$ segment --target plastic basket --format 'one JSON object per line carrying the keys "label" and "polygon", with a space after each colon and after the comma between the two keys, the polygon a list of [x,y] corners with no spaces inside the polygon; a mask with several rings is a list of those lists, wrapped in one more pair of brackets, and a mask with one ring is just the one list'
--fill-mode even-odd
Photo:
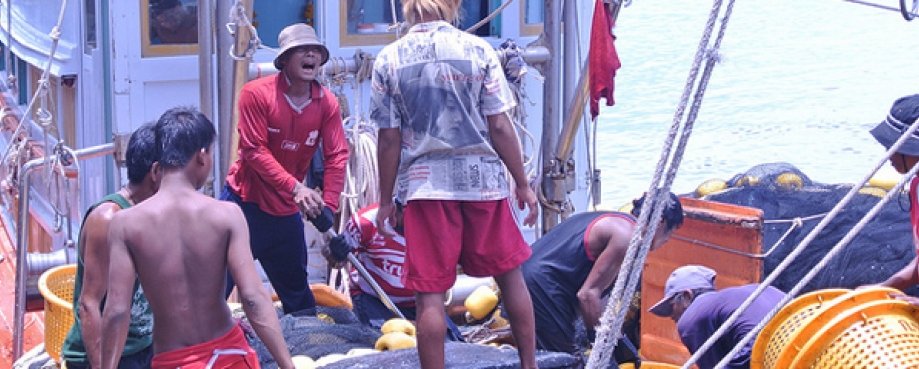
{"label": "plastic basket", "polygon": [[844,289],[824,289],[802,295],[784,306],[764,327],[755,340],[751,356],[751,369],[779,369],[776,365],[790,341],[800,332],[800,328],[814,315],[830,301],[837,297],[842,295],[849,291]]}
{"label": "plastic basket", "polygon": [[45,301],[44,306],[44,313],[45,325],[44,330],[45,348],[50,357],[59,363],[64,340],[74,322],[73,309],[73,293],[76,275],[76,264],[70,264],[49,269],[40,276],[38,283],[39,290]]}
{"label": "plastic basket", "polygon": [[841,293],[837,290],[820,290],[802,296],[785,306],[766,326],[755,342],[751,356],[751,369],[821,368],[903,368],[919,366],[919,310],[905,302],[893,298],[889,295],[900,291],[888,288],[874,287]]}
{"label": "plastic basket", "polygon": [[919,368],[919,324],[917,320],[918,309],[903,301],[890,299],[874,301],[850,308],[835,317],[808,340],[795,359],[791,367],[822,369],[841,368]]}

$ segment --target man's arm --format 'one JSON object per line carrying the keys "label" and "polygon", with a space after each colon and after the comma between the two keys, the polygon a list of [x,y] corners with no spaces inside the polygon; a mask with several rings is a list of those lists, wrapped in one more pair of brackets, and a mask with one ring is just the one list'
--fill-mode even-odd
{"label": "man's arm", "polygon": [[386,237],[394,237],[398,235],[392,228],[387,226],[386,222],[391,225],[395,225],[395,207],[393,203],[393,192],[399,165],[402,141],[400,128],[382,128],[378,130],[378,152],[380,199],[380,203],[377,215],[376,223],[378,227],[378,232]]}
{"label": "man's arm", "polygon": [[225,214],[229,227],[229,241],[227,255],[228,270],[236,283],[241,303],[251,325],[278,364],[280,368],[285,369],[294,368],[293,363],[282,334],[277,314],[270,297],[256,270],[249,245],[249,234],[245,219],[239,207],[235,206],[224,206],[229,204],[220,204],[225,207],[221,212]]}
{"label": "man's arm", "polygon": [[108,274],[108,284],[105,307],[102,316],[103,325],[102,346],[102,368],[117,368],[127,337],[130,320],[130,314],[136,270],[135,265],[125,240],[125,225],[120,214],[115,214],[112,218],[107,238],[110,251]]}
{"label": "man's arm", "polygon": [[323,163],[325,170],[323,182],[323,201],[332,211],[337,211],[339,205],[340,195],[344,187],[345,171],[349,158],[349,149],[342,123],[340,107],[336,98],[327,98],[329,109],[323,109],[327,115],[324,117],[321,131],[323,156]]}
{"label": "man's arm", "polygon": [[82,337],[90,367],[95,368],[102,368],[102,302],[108,287],[109,262],[110,254],[108,240],[109,225],[113,216],[117,210],[117,205],[110,203],[104,203],[92,211],[85,220],[82,229],[82,243],[81,254],[84,264],[82,287],[78,306],[80,318]]}
{"label": "man's arm", "polygon": [[269,110],[266,103],[258,100],[260,96],[244,87],[240,92],[238,107],[239,113],[238,131],[239,135],[239,155],[246,160],[247,164],[260,175],[260,177],[281,194],[292,194],[298,180],[287,172],[268,149],[268,120]]}
{"label": "man's arm", "polygon": [[610,236],[604,248],[599,254],[584,283],[577,293],[580,309],[585,326],[589,331],[594,330],[598,324],[603,311],[603,306],[601,300],[601,295],[613,282],[618,274],[628,246],[629,238]]}
{"label": "man's arm", "polygon": [[908,265],[907,265],[895,274],[883,282],[879,284],[880,286],[896,288],[902,291],[915,285],[919,284],[919,270],[916,269],[919,267],[919,257],[914,256]]}
{"label": "man's arm", "polygon": [[523,209],[525,204],[530,210],[524,219],[523,225],[531,226],[535,224],[538,216],[538,207],[536,195],[530,187],[528,181],[523,164],[522,152],[517,135],[510,119],[506,112],[487,116],[489,135],[497,153],[508,169],[515,183],[519,209]]}

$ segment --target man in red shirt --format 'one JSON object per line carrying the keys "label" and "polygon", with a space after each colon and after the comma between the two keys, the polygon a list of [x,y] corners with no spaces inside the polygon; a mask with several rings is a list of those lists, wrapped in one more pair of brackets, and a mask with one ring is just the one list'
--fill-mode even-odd
{"label": "man in red shirt", "polygon": [[[279,53],[274,63],[281,73],[247,82],[239,92],[239,140],[238,159],[229,170],[221,199],[236,202],[242,209],[248,222],[253,257],[260,262],[280,299],[286,314],[315,308],[315,301],[308,284],[306,247],[301,212],[323,233],[333,224],[333,213],[337,210],[349,154],[337,98],[316,80],[320,67],[329,59],[329,51],[319,41],[313,28],[305,24],[295,24],[283,29],[279,36]],[[322,194],[303,184],[310,162],[321,143],[325,171]]]}
{"label": "man in red shirt", "polygon": [[[362,209],[347,222],[344,233],[333,238],[329,244],[330,262],[337,263],[346,261],[348,253],[353,253],[375,282],[396,306],[406,319],[416,320],[415,291],[405,287],[402,280],[403,275],[406,249],[402,217],[402,205],[396,201],[396,219],[393,228],[399,236],[388,238],[380,234],[375,222],[379,204],[373,204]],[[388,309],[371,285],[355,268],[350,273],[350,289],[355,313],[362,324],[380,328],[388,320],[395,317],[394,313]],[[450,341],[462,341],[463,337],[455,323],[448,318],[446,339]]]}

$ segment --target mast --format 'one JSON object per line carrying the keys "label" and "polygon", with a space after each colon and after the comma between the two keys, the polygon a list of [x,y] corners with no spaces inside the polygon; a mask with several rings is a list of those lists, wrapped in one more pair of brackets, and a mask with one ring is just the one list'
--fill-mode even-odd
{"label": "mast", "polygon": [[541,197],[542,217],[542,231],[546,232],[558,224],[561,206],[564,202],[566,195],[564,171],[555,154],[559,143],[559,128],[561,120],[561,113],[559,108],[561,100],[559,94],[561,88],[562,54],[560,17],[561,13],[561,0],[546,0],[543,32],[541,38],[545,40],[550,56],[546,62],[544,89],[542,144],[542,178],[540,191],[546,198]]}

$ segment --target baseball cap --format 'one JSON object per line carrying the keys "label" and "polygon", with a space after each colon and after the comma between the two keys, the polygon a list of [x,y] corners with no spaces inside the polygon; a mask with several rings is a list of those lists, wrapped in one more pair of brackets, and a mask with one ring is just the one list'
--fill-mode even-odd
{"label": "baseball cap", "polygon": [[714,281],[717,274],[715,271],[707,267],[699,265],[687,265],[675,269],[668,278],[665,285],[665,297],[650,308],[649,311],[654,314],[663,317],[669,317],[672,312],[672,306],[670,302],[676,295],[685,290],[708,289],[715,290]]}

